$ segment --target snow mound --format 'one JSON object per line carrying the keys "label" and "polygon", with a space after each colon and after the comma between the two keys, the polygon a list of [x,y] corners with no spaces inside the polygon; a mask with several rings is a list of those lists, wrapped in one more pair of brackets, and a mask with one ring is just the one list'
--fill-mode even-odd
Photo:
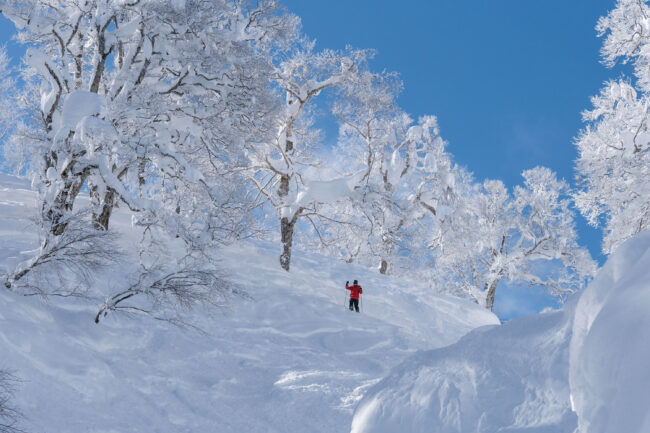
{"label": "snow mound", "polygon": [[[221,255],[223,267],[237,284],[249,293],[251,300],[235,299],[230,308],[214,315],[198,311],[195,321],[208,335],[187,331],[147,318],[109,315],[97,326],[93,321],[99,305],[71,299],[52,299],[48,304],[35,297],[24,297],[4,289],[0,290],[0,369],[10,370],[22,380],[14,403],[26,415],[25,430],[36,432],[96,433],[103,432],[282,432],[339,432],[348,430],[354,408],[365,393],[394,367],[416,351],[449,345],[477,326],[499,323],[495,316],[470,302],[450,297],[436,296],[424,288],[384,277],[372,271],[296,250],[291,274],[280,269],[278,261],[279,245],[251,241],[224,250]],[[9,269],[30,256],[39,244],[29,220],[38,210],[27,183],[0,174],[0,269]],[[361,315],[344,308],[346,301],[345,280],[358,279],[364,288]],[[137,237],[125,211],[118,211],[112,221],[127,241]],[[107,290],[119,285],[122,270],[99,284]]]}
{"label": "snow mound", "polygon": [[570,381],[573,405],[579,417],[579,433],[608,433],[612,432],[643,433],[650,432],[650,369],[647,364],[650,359],[650,230],[634,237],[618,248],[580,299],[576,310],[571,351]]}
{"label": "snow mound", "polygon": [[571,432],[575,427],[575,415],[570,411],[568,379],[568,351],[571,328],[571,316],[567,311],[542,314],[513,320],[499,327],[486,327],[475,330],[450,347],[416,354],[399,366],[385,379],[368,392],[357,409],[352,425],[352,433],[377,433],[402,431],[448,433],[540,432],[550,433]]}
{"label": "snow mound", "polygon": [[650,433],[650,370],[647,365],[650,353],[650,231],[646,231],[625,243],[613,254],[586,290],[572,298],[562,311],[550,312],[513,320],[500,327],[488,327],[474,330],[453,346],[416,354],[394,369],[391,374],[368,391],[357,408],[352,424],[352,433],[407,431],[411,432],[464,433],[524,432],[529,433]]}

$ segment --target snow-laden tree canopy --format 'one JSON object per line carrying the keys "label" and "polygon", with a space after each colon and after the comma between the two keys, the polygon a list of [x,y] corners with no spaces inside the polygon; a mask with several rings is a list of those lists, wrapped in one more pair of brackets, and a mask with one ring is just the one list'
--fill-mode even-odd
{"label": "snow-laden tree canopy", "polygon": [[597,28],[601,36],[605,37],[602,49],[603,62],[611,67],[618,61],[632,64],[634,69],[634,79],[621,79],[608,82],[598,95],[592,98],[593,108],[582,115],[587,125],[579,136],[576,143],[579,153],[576,167],[580,188],[575,197],[578,208],[593,226],[603,226],[605,236],[602,247],[605,253],[611,253],[626,239],[650,226],[650,137],[648,108],[650,104],[650,8],[645,0],[619,0],[614,10],[600,19]]}
{"label": "snow-laden tree canopy", "polygon": [[347,226],[350,231],[345,249],[349,257],[372,262],[382,274],[395,273],[396,262],[403,258],[416,255],[416,240],[423,231],[435,230],[442,207],[452,199],[454,182],[454,168],[434,116],[424,116],[415,122],[397,106],[397,98],[401,85],[395,74],[376,74],[368,71],[359,75],[344,88],[343,98],[334,106],[334,112],[341,124],[337,151],[346,161],[345,169],[355,178],[355,194],[353,200],[352,223]]}
{"label": "snow-laden tree canopy", "polygon": [[512,195],[500,181],[488,180],[480,184],[476,184],[463,194],[452,211],[453,216],[444,223],[435,244],[439,251],[437,263],[450,289],[466,293],[490,310],[493,308],[497,286],[501,282],[545,287],[552,293],[562,298],[583,286],[598,268],[586,249],[579,246],[575,229],[574,214],[570,207],[568,185],[547,168],[538,167],[523,172],[524,185],[515,187]]}
{"label": "snow-laden tree canopy", "polygon": [[319,132],[313,128],[313,107],[315,98],[330,88],[345,85],[364,64],[369,52],[361,50],[348,50],[344,52],[329,50],[314,52],[314,42],[299,40],[297,46],[289,46],[278,62],[272,64],[274,76],[272,83],[284,100],[283,106],[271,120],[276,132],[266,140],[262,136],[247,146],[246,174],[264,203],[269,204],[277,213],[283,250],[279,260],[282,268],[288,271],[290,267],[294,230],[299,218],[312,220],[322,217],[318,204],[335,202],[347,196],[338,194],[326,194],[314,195],[309,181],[319,181],[308,174],[309,171],[318,173],[323,167],[318,157]]}
{"label": "snow-laden tree canopy", "polygon": [[[93,220],[98,227],[107,230],[112,210],[117,202],[123,202],[135,212],[148,213],[162,219],[190,210],[193,204],[202,201],[219,201],[219,191],[224,182],[219,178],[223,151],[239,143],[245,130],[255,129],[255,112],[241,109],[253,99],[258,110],[269,110],[267,77],[271,73],[261,52],[292,34],[296,20],[278,13],[274,2],[263,2],[253,9],[232,1],[134,1],[45,2],[32,0],[25,2],[5,1],[1,12],[19,28],[18,39],[29,46],[22,75],[26,83],[20,98],[26,117],[13,141],[26,160],[25,165],[34,176],[43,201],[43,217],[55,235],[64,231],[66,213],[71,212],[82,187],[87,186],[91,191]],[[203,206],[204,225],[211,225],[210,211]]]}
{"label": "snow-laden tree canopy", "polygon": [[[141,273],[127,289],[106,301],[103,312],[115,310],[119,303],[140,294],[161,301],[171,299],[183,306],[218,300],[223,286],[210,254],[213,248],[246,232],[247,200],[243,181],[230,162],[243,157],[243,142],[267,133],[270,113],[275,113],[277,105],[269,84],[274,72],[269,55],[293,39],[298,25],[297,18],[282,11],[274,1],[251,2],[229,1],[149,1],[95,0],[82,2],[27,0],[6,0],[0,7],[1,13],[16,25],[17,39],[27,47],[15,101],[20,121],[4,149],[10,163],[31,177],[38,192],[43,243],[37,255],[8,276],[5,285],[11,287],[32,270],[41,269],[42,275],[61,275],[59,286],[77,287],[67,278],[76,273],[90,277],[98,263],[119,260],[119,250],[109,244],[109,222],[116,206],[127,206],[143,232],[138,244]],[[57,264],[67,264],[67,271],[56,272],[51,268]],[[39,294],[58,289],[34,287]]]}

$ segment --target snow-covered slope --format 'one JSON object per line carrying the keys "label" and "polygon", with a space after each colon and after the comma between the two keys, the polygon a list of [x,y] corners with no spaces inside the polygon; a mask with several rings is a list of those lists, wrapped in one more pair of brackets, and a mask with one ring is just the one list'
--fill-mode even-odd
{"label": "snow-covered slope", "polygon": [[[436,296],[407,282],[384,278],[371,271],[312,255],[296,252],[291,274],[280,270],[277,260],[277,245],[252,241],[223,251],[223,265],[232,278],[252,296],[253,300],[235,300],[230,309],[211,315],[199,311],[196,323],[209,334],[186,331],[146,318],[109,315],[99,326],[92,322],[98,306],[84,301],[54,299],[48,304],[35,297],[25,297],[0,289],[0,368],[12,370],[23,382],[19,385],[15,404],[26,416],[24,427],[31,432],[239,432],[340,432],[349,430],[353,409],[367,390],[414,351],[449,345],[477,326],[498,323],[496,317],[475,305],[455,298]],[[36,212],[28,183],[0,174],[0,268],[9,267],[26,258],[38,243],[28,219]],[[364,288],[363,315],[346,311],[344,281],[358,279]],[[117,228],[129,234],[128,215],[116,217]],[[108,286],[112,281],[99,281]]]}
{"label": "snow-covered slope", "polygon": [[650,289],[650,232],[644,232],[622,245],[611,257],[595,279],[584,292],[574,297],[562,310],[512,320],[502,326],[477,329],[449,347],[416,354],[394,369],[389,376],[368,391],[356,410],[352,425],[352,433],[407,431],[411,432],[468,433],[518,432],[523,433],[645,433],[650,432]]}
{"label": "snow-covered slope", "polygon": [[629,240],[616,251],[587,290],[581,297],[576,310],[571,347],[571,365],[570,378],[573,404],[579,416],[580,433],[608,433],[612,432],[641,433],[650,433],[650,231],[646,231]]}
{"label": "snow-covered slope", "polygon": [[499,327],[486,327],[474,331],[450,347],[416,354],[395,369],[391,374],[368,393],[357,410],[352,426],[352,433],[374,433],[404,431],[415,433],[433,432],[440,433],[471,432],[475,433],[520,432],[570,433],[575,427],[575,415],[570,411],[568,377],[568,350],[572,316],[566,312],[553,312],[513,320]]}

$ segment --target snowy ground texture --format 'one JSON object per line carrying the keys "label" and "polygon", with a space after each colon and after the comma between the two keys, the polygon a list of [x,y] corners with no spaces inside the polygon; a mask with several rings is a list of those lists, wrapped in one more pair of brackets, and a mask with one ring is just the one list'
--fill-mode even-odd
{"label": "snowy ground texture", "polygon": [[650,301],[650,232],[644,232],[624,244],[611,257],[588,288],[569,302],[562,311],[550,312],[513,320],[504,325],[477,329],[449,347],[418,353],[393,370],[391,374],[368,391],[357,408],[352,425],[352,433],[411,432],[462,433],[646,433],[650,432]]}
{"label": "snowy ground texture", "polygon": [[[495,316],[470,303],[453,298],[433,296],[423,288],[379,276],[375,272],[296,251],[290,275],[280,269],[277,258],[279,245],[251,242],[223,251],[223,266],[253,300],[235,300],[230,308],[212,316],[201,312],[196,323],[209,334],[186,331],[147,318],[110,315],[98,325],[92,323],[99,305],[93,302],[53,299],[48,304],[36,297],[25,297],[0,289],[0,369],[10,370],[23,381],[18,388],[15,404],[27,416],[22,428],[32,433],[221,432],[349,432],[353,411],[368,389],[416,351],[448,346],[476,327],[499,323]],[[0,272],[29,257],[39,243],[29,220],[35,212],[34,198],[27,182],[0,174]],[[345,281],[356,279],[364,286],[363,315],[345,310]],[[115,225],[129,237],[129,215],[116,215]],[[98,283],[108,286],[119,284],[120,271]]]}

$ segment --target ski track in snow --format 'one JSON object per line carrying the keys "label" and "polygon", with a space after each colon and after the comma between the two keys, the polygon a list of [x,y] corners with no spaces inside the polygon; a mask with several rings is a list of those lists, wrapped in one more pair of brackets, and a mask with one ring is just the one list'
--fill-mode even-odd
{"label": "ski track in snow", "polygon": [[[33,433],[186,432],[341,432],[349,430],[353,411],[365,393],[394,367],[416,351],[451,345],[474,327],[498,323],[496,317],[467,301],[432,294],[407,281],[391,280],[374,272],[296,250],[290,274],[280,269],[278,261],[279,244],[248,242],[223,250],[222,264],[236,284],[251,294],[252,300],[235,299],[230,308],[211,314],[197,310],[197,323],[208,335],[181,329],[143,317],[108,316],[99,326],[92,323],[99,303],[53,299],[48,304],[35,297],[23,297],[5,290],[0,291],[0,368],[11,370],[21,379],[15,403],[27,417],[23,427]],[[38,211],[27,181],[0,174],[0,269],[11,269],[38,247],[38,238],[29,220]],[[364,288],[362,315],[347,310],[344,281],[358,279]],[[118,230],[133,237],[129,214],[118,212],[113,222]],[[103,276],[98,283],[104,289],[119,287],[124,270]]]}

